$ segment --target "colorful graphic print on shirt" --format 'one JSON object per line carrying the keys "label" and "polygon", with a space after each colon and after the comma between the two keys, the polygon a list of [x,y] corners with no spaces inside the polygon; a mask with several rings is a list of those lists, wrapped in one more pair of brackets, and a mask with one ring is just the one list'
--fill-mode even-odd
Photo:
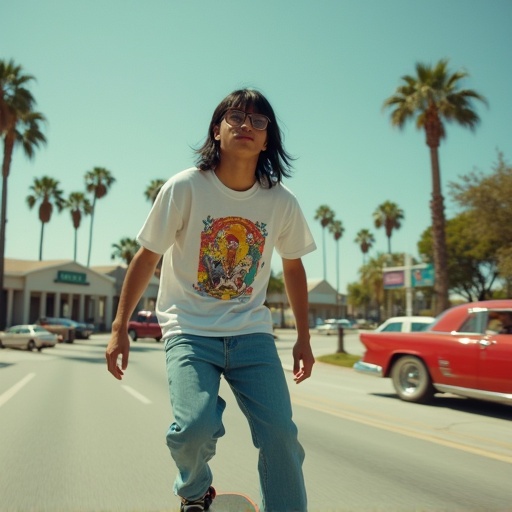
{"label": "colorful graphic print on shirt", "polygon": [[214,219],[210,216],[203,220],[204,228],[201,234],[201,240],[198,270],[198,282],[193,288],[202,295],[206,295],[223,300],[237,299],[241,301],[248,301],[253,291],[252,285],[260,266],[260,260],[263,253],[267,232],[265,228],[266,224],[251,221],[241,217],[229,217]]}

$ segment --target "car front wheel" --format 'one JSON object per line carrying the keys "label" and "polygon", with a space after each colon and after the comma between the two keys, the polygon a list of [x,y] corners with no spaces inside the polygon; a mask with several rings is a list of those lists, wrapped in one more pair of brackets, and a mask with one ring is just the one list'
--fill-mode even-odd
{"label": "car front wheel", "polygon": [[36,347],[36,345],[34,341],[32,340],[30,340],[27,345],[27,350],[29,351],[33,351]]}
{"label": "car front wheel", "polygon": [[414,356],[403,356],[394,363],[391,372],[391,379],[396,392],[402,400],[417,403],[427,403],[434,397],[434,390],[428,370],[422,360]]}
{"label": "car front wheel", "polygon": [[133,342],[137,341],[137,334],[135,330],[133,329],[129,329],[128,334],[132,340]]}

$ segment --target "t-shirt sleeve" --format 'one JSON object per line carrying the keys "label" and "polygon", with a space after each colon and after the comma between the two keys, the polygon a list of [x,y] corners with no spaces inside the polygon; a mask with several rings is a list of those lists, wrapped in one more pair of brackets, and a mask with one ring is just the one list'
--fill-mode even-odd
{"label": "t-shirt sleeve", "polygon": [[176,234],[183,226],[183,217],[175,201],[176,191],[176,186],[171,178],[162,188],[157,196],[147,218],[137,236],[137,240],[140,245],[158,254],[164,254],[171,245],[175,242]]}
{"label": "t-shirt sleeve", "polygon": [[275,248],[280,257],[287,259],[295,259],[300,258],[316,249],[316,245],[306,220],[295,196],[291,196],[288,207],[283,215],[283,222],[281,231],[276,241]]}

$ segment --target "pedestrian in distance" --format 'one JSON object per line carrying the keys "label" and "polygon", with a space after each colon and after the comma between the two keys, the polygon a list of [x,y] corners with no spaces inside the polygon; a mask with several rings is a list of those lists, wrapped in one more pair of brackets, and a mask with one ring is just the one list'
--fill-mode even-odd
{"label": "pedestrian in distance", "polygon": [[174,175],[163,186],[137,238],[141,247],[128,267],[106,354],[109,373],[121,380],[128,366],[130,342],[127,325],[159,261],[163,257],[156,311],[162,332],[173,417],[165,439],[178,469],[173,491],[181,500],[181,512],[207,511],[216,494],[208,461],[215,455],[216,442],[224,433],[222,416],[226,403],[219,395],[220,378],[224,375],[249,423],[254,444],[259,451],[258,466],[263,509],[272,512],[307,511],[307,500],[302,468],[304,454],[292,416],[291,402],[286,379],[276,348],[270,311],[264,304],[271,271],[271,260],[274,249],[282,259],[283,276],[288,297],[295,318],[297,338],[293,350],[293,378],[297,384],[310,377],[314,363],[310,342],[306,273],[301,258],[317,248],[295,195],[282,183],[283,177],[290,177],[292,159],[284,148],[280,129],[273,108],[261,92],[244,88],[229,94],[214,110],[205,142],[197,151],[197,166]]}

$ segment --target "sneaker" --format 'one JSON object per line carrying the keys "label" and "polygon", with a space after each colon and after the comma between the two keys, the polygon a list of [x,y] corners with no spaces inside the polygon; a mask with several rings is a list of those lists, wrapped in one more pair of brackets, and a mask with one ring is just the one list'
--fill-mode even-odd
{"label": "sneaker", "polygon": [[205,495],[201,498],[192,502],[182,498],[182,503],[180,507],[180,512],[200,512],[207,511],[216,495],[216,491],[211,485],[207,491]]}

